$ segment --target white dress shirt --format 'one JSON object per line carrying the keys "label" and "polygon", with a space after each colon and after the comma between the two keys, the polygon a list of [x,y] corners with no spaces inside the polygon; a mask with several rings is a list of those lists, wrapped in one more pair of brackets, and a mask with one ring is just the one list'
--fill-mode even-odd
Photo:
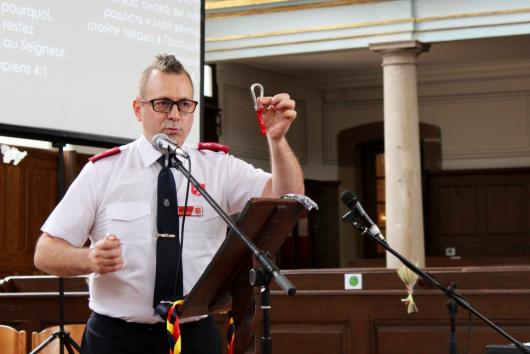
{"label": "white dress shirt", "polygon": [[[105,315],[134,322],[151,323],[160,321],[160,317],[153,314],[152,306],[156,264],[156,244],[157,178],[161,167],[156,161],[162,154],[156,151],[144,136],[131,143],[120,147],[121,152],[87,164],[42,227],[42,231],[67,241],[74,246],[81,247],[89,238],[92,244],[110,234],[115,234],[120,240],[123,249],[124,267],[116,272],[102,275],[91,274],[89,280],[90,300],[89,305],[92,310]],[[261,196],[265,185],[270,178],[270,174],[228,154],[210,151],[200,151],[195,147],[185,144],[182,148],[189,154],[191,161],[191,173],[228,214],[239,212],[250,198]],[[186,216],[184,232],[183,260],[184,294],[188,293],[197,281],[225,238],[226,226],[224,222],[190,184],[188,206],[194,206],[192,216]],[[178,205],[183,205],[185,200],[187,180],[181,173],[172,169],[177,188]],[[185,161],[184,166],[189,167]]]}

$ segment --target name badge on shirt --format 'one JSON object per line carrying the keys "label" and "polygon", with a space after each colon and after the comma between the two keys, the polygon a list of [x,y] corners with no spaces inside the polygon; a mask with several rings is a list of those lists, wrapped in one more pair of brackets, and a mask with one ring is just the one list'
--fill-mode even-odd
{"label": "name badge on shirt", "polygon": [[203,208],[200,206],[187,206],[186,208],[183,206],[178,206],[178,215],[180,216],[184,216],[184,212],[186,216],[203,216]]}

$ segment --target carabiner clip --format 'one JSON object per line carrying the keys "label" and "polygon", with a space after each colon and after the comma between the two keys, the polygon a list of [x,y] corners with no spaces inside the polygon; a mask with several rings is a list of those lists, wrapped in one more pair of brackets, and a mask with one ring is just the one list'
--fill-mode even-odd
{"label": "carabiner clip", "polygon": [[[258,111],[259,107],[257,97],[263,98],[264,96],[264,89],[262,85],[258,83],[253,83],[250,88],[251,94],[253,100],[254,108],[255,111]],[[257,87],[259,91],[258,96],[256,95],[255,88]]]}
{"label": "carabiner clip", "polygon": [[260,98],[264,98],[264,89],[262,85],[258,83],[255,83],[251,85],[250,90],[254,105],[254,109],[256,113],[256,115],[257,121],[259,126],[260,134],[264,136],[266,135],[266,127],[264,122],[263,113],[263,105],[259,102],[258,101],[255,88],[256,89],[257,87],[259,92],[258,94]]}

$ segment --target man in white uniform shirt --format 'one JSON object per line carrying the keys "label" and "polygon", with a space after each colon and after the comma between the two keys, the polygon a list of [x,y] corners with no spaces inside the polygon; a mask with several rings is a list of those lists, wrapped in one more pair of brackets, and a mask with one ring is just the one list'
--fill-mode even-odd
{"label": "man in white uniform shirt", "polygon": [[[190,155],[193,175],[228,213],[240,212],[250,197],[276,197],[288,193],[304,194],[303,176],[298,162],[284,136],[296,116],[295,103],[286,93],[260,99],[265,109],[264,116],[271,155],[271,174],[267,173],[227,154],[200,150],[185,143],[193,123],[193,113],[197,104],[193,99],[193,86],[189,75],[175,56],[163,54],[156,57],[154,62],[144,70],[140,81],[138,97],[133,101],[133,110],[142,127],[143,135],[133,142],[98,156],[86,165],[41,229],[43,233],[36,246],[35,265],[43,271],[61,276],[90,274],[90,307],[93,312],[88,322],[82,344],[82,353],[169,353],[165,327],[160,316],[154,314],[153,301],[156,262],[157,206],[157,176],[162,167],[156,162],[162,154],[151,146],[151,139],[155,134],[164,133]],[[184,295],[189,292],[210,261],[225,237],[226,225],[198,192],[190,191],[188,205],[196,207],[197,215],[186,217],[182,255]],[[212,318],[207,318],[181,324],[182,354],[220,353],[220,339]],[[176,185],[178,201],[182,202],[186,197],[187,179],[172,168]],[[83,247],[88,238],[91,242],[90,248]]]}

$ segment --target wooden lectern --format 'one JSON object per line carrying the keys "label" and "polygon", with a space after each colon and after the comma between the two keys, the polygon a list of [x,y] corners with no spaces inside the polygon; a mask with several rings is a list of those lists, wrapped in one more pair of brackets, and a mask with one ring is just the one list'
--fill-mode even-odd
{"label": "wooden lectern", "polygon": [[[254,296],[258,289],[252,289],[248,278],[250,269],[260,264],[255,264],[251,253],[246,245],[233,230],[229,230],[227,237],[202,275],[187,297],[180,311],[181,318],[225,312],[231,309],[236,328],[235,346],[234,353],[241,354],[248,351],[254,353],[259,347],[255,342],[254,337],[259,338],[260,326],[255,324],[259,322],[260,313],[254,309],[260,298]],[[255,198],[250,200],[238,218],[236,223],[242,232],[260,249],[269,253],[271,258],[276,254],[288,235],[305,211],[304,206],[294,200],[274,198]]]}

